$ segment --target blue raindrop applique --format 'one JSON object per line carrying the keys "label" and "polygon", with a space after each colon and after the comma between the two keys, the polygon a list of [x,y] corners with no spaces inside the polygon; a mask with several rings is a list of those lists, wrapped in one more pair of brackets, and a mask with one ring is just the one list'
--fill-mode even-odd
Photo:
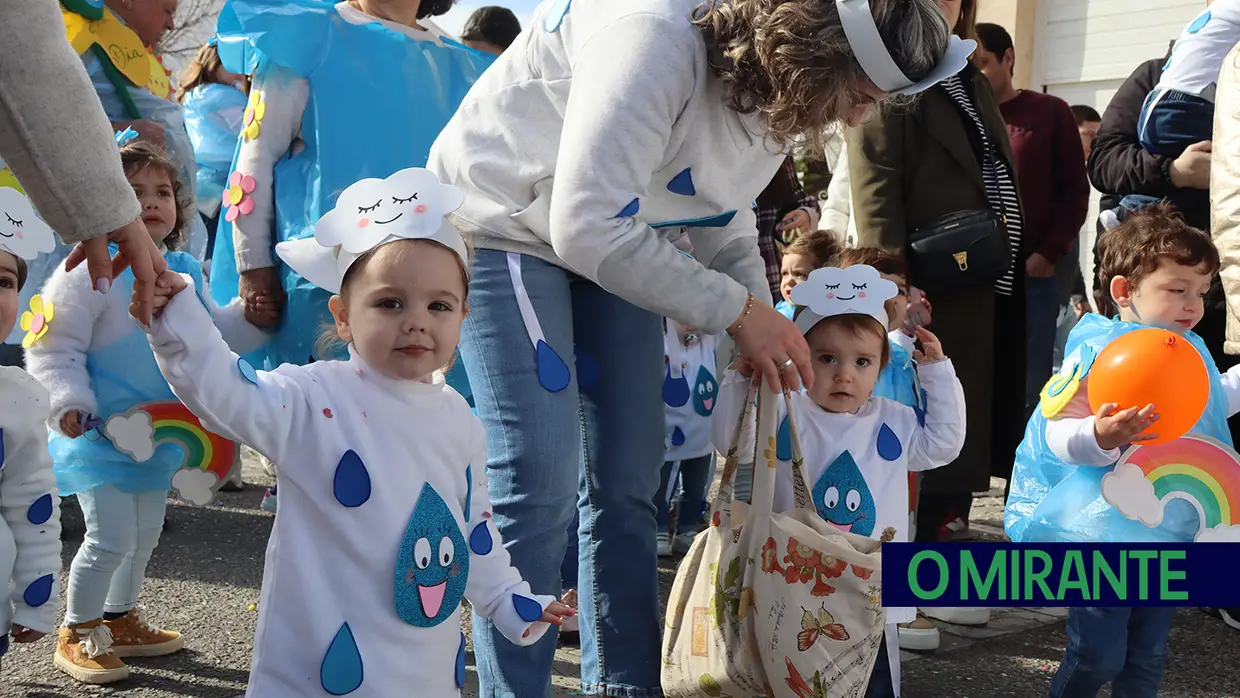
{"label": "blue raindrop applique", "polygon": [[718,384],[713,375],[705,366],[700,366],[693,392],[694,409],[697,414],[704,417],[708,417],[712,414],[718,391]]}
{"label": "blue raindrop applique", "polygon": [[246,359],[238,357],[237,366],[242,377],[248,382],[255,386],[259,385],[256,369]]}
{"label": "blue raindrop applique", "polygon": [[36,525],[40,525],[45,523],[51,518],[53,511],[53,500],[51,494],[44,494],[35,501],[28,509],[27,514],[27,518],[29,522]]}
{"label": "blue raindrop applique", "polygon": [[470,535],[470,550],[475,554],[481,556],[489,555],[493,548],[493,540],[486,519],[476,524]]}
{"label": "blue raindrop applique", "polygon": [[24,603],[32,608],[44,605],[50,598],[54,578],[52,574],[47,574],[35,580],[24,590],[23,597]]}
{"label": "blue raindrop applique", "polygon": [[348,623],[344,623],[337,632],[323,657],[320,668],[320,680],[322,688],[329,694],[336,696],[346,695],[358,689],[363,684],[364,668],[360,652]]}
{"label": "blue raindrop applique", "polygon": [[844,451],[820,476],[813,489],[812,496],[816,511],[822,519],[842,530],[865,536],[871,535],[875,528],[876,506],[864,478],[855,461],[848,451]]}
{"label": "blue raindrop applique", "polygon": [[776,440],[776,456],[779,461],[790,461],[792,457],[791,446],[791,438],[789,421],[786,415],[781,422],[777,431]]}
{"label": "blue raindrop applique", "polygon": [[667,188],[670,192],[684,196],[695,196],[696,192],[691,173],[691,168],[686,168],[679,173],[668,183]]}
{"label": "blue raindrop applique", "polygon": [[455,667],[455,684],[458,689],[463,688],[465,680],[466,666],[466,638],[463,631],[460,636],[460,641],[456,658]]}
{"label": "blue raindrop applique", "polygon": [[571,0],[556,0],[549,8],[544,21],[544,28],[546,32],[553,33],[557,31],[565,16],[569,11]]}
{"label": "blue raindrop applique", "polygon": [[569,385],[571,377],[568,367],[556,352],[543,340],[539,340],[536,346],[536,363],[538,379],[541,386],[549,392],[556,393],[561,391]]}
{"label": "blue raindrop applique", "polygon": [[543,611],[541,604],[534,600],[524,596],[515,593],[512,595],[514,608],[518,616],[524,621],[528,623],[532,623],[537,621],[542,617]]}
{"label": "blue raindrop applique", "polygon": [[436,626],[451,617],[459,605],[465,590],[469,569],[469,555],[464,538],[454,516],[441,496],[430,484],[425,483],[420,493],[401,543],[395,569],[395,598],[398,616],[410,625],[427,628]]}
{"label": "blue raindrop applique", "polygon": [[674,426],[670,437],[670,441],[673,446],[682,446],[685,442],[686,438],[684,433],[679,426]]}
{"label": "blue raindrop applique", "polygon": [[333,478],[333,491],[336,499],[344,506],[352,508],[359,507],[369,499],[371,492],[371,481],[369,473],[361,459],[356,452],[351,449],[346,451],[339,461]]}
{"label": "blue raindrop applique", "polygon": [[594,386],[599,380],[600,372],[598,365],[586,352],[579,348],[575,348],[575,360],[577,372],[577,379],[579,387],[588,389]]}
{"label": "blue raindrop applique", "polygon": [[666,228],[679,227],[702,228],[720,228],[727,227],[735,216],[738,211],[732,210],[722,214],[692,219],[685,219],[651,224],[651,228]]}
{"label": "blue raindrop applique", "polygon": [[471,507],[472,503],[472,491],[473,487],[472,472],[472,464],[468,464],[466,469],[465,478],[466,476],[467,492],[463,508],[463,517],[465,521],[470,520]]}
{"label": "blue raindrop applique", "polygon": [[681,407],[688,403],[691,393],[687,380],[683,374],[677,378],[672,378],[670,364],[666,369],[662,392],[663,399],[666,405],[673,407]]}
{"label": "blue raindrop applique", "polygon": [[898,437],[885,422],[879,429],[876,441],[876,446],[878,454],[885,460],[890,461],[895,461],[900,458],[903,451],[902,446]]}
{"label": "blue raindrop applique", "polygon": [[1212,18],[1212,14],[1210,10],[1207,9],[1192,22],[1187,28],[1187,32],[1191,34],[1196,34],[1208,24]]}
{"label": "blue raindrop applique", "polygon": [[624,207],[621,210],[615,217],[617,218],[630,217],[634,216],[640,211],[640,203],[638,198],[634,198]]}

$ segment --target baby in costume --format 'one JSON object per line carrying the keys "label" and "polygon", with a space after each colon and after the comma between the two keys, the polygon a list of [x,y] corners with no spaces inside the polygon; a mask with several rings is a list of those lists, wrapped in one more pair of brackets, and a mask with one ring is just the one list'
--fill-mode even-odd
{"label": "baby in costume", "polygon": [[830,265],[843,248],[838,234],[825,230],[816,230],[799,236],[781,251],[780,290],[781,298],[777,299],[776,309],[791,319],[795,311],[795,305],[791,299],[791,292],[798,284],[803,283],[813,270]]}
{"label": "baby in costume", "polygon": [[[0,659],[8,651],[10,640],[24,644],[37,641],[54,628],[58,604],[58,579],[61,566],[60,511],[52,465],[46,446],[46,426],[50,401],[47,391],[35,378],[19,367],[0,367],[0,587],[10,592],[0,602]],[[56,244],[51,229],[38,217],[25,195],[10,186],[0,186],[0,299],[0,334],[8,334],[18,315],[18,292],[26,281],[26,260],[52,251]],[[24,312],[20,325],[28,334],[43,329],[43,319]]]}
{"label": "baby in costume", "polygon": [[[926,392],[927,406],[924,412],[872,394],[890,353],[885,302],[897,295],[896,285],[865,264],[844,268],[817,268],[790,296],[798,308],[794,321],[807,337],[814,369],[814,387],[790,395],[803,449],[806,477],[816,511],[825,520],[843,530],[882,540],[908,541],[908,471],[938,468],[954,461],[963,445],[966,425],[964,395],[952,365],[935,336],[922,327],[916,331],[924,352],[916,352],[918,376]],[[715,447],[724,451],[730,447],[752,371],[743,358],[723,378],[713,428]],[[897,624],[915,620],[915,609],[887,608],[887,639],[875,667],[867,696],[899,696],[899,661]],[[785,404],[781,401],[776,449],[779,461],[774,509],[784,512],[795,507],[791,444]]]}
{"label": "baby in costume", "polygon": [[[168,490],[175,487],[186,500],[207,504],[223,476],[197,470],[180,472],[186,452],[174,443],[155,445],[154,426],[156,415],[180,415],[183,420],[193,420],[163,379],[141,328],[128,314],[134,276],[127,270],[114,280],[111,294],[96,293],[84,265],[69,271],[59,268],[31,304],[33,330],[26,338],[28,371],[46,386],[51,394],[48,444],[60,495],[77,494],[88,530],[70,570],[65,621],[58,639],[53,663],[63,671],[81,682],[105,685],[129,677],[123,656],[159,656],[180,650],[185,643],[179,633],[157,629],[141,617],[136,607],[146,568],[163,528]],[[196,217],[188,203],[178,199],[183,190],[176,164],[147,142],[132,140],[133,130],[117,135],[122,144],[120,159],[142,208],[142,221],[154,241],[164,249],[168,267],[202,280],[201,266],[191,255],[175,250],[184,242],[187,218]],[[241,303],[224,308],[211,307],[215,321],[239,349],[253,349],[266,340],[266,334],[246,322]],[[236,446],[219,444],[230,466]]]}
{"label": "baby in costume", "polygon": [[181,399],[208,425],[266,455],[279,467],[282,502],[268,546],[248,696],[375,695],[458,696],[465,679],[465,637],[460,631],[460,601],[465,598],[517,645],[531,645],[572,611],[549,596],[535,596],[510,561],[494,523],[487,490],[486,451],[482,426],[459,395],[444,383],[442,370],[455,351],[467,307],[468,255],[463,239],[444,217],[460,205],[464,194],[422,169],[405,169],[384,180],[363,179],[342,191],[337,206],[318,221],[314,237],[280,243],[276,253],[299,275],[332,293],[329,304],[338,337],[347,343],[349,358],[259,372],[227,348],[194,290],[197,280],[176,274],[161,276],[161,292],[171,297],[150,330],[149,339],[163,373]]}
{"label": "baby in costume", "polygon": [[[1189,227],[1168,205],[1152,205],[1103,235],[1099,243],[1102,279],[1119,310],[1118,320],[1087,314],[1070,332],[1063,366],[1042,391],[1040,406],[1030,420],[1016,456],[1013,478],[1005,512],[1005,529],[1013,542],[1186,542],[1201,534],[1200,516],[1192,504],[1179,498],[1164,501],[1161,521],[1155,527],[1127,517],[1112,503],[1120,456],[1153,437],[1157,429],[1157,405],[1135,406],[1119,411],[1113,403],[1092,411],[1089,398],[1089,374],[1095,360],[1110,342],[1127,333],[1152,326],[1178,333],[1199,352],[1210,376],[1210,397],[1203,415],[1186,437],[1205,436],[1232,447],[1226,419],[1240,410],[1240,366],[1221,376],[1201,339],[1191,331],[1204,315],[1204,296],[1220,266],[1219,255],[1207,233]],[[1167,650],[1166,640],[1176,609],[1169,607],[1073,607],[1069,610],[1067,653],[1052,683],[1051,696],[1096,695],[1103,685],[1113,681],[1115,694],[1156,695]]]}

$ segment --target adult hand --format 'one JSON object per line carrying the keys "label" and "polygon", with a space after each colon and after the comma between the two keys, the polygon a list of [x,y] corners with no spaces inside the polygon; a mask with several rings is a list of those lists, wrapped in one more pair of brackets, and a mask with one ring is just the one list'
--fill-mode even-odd
{"label": "adult hand", "polygon": [[780,392],[785,385],[791,390],[798,390],[802,382],[809,388],[814,384],[809,348],[804,337],[794,323],[770,306],[754,301],[748,316],[743,313],[732,326],[739,324],[739,329],[731,333],[741,355],[745,356],[753,368],[765,378],[773,391]]}
{"label": "adult hand", "polygon": [[[106,236],[100,236],[79,243],[66,260],[66,270],[72,270],[85,260],[95,289],[105,294],[111,289],[112,279],[128,268],[132,269],[134,278],[133,301],[138,311],[134,316],[144,324],[150,325],[152,309],[155,278],[167,269],[166,260],[150,237],[143,222],[138,218]],[[116,256],[112,257],[108,246],[109,242],[117,244],[119,250]]]}
{"label": "adult hand", "polygon": [[1034,278],[1048,278],[1054,275],[1055,271],[1055,266],[1045,257],[1038,253],[1033,253],[1026,259],[1026,268],[1027,276]]}
{"label": "adult hand", "polygon": [[1212,141],[1202,141],[1188,146],[1179,157],[1174,160],[1169,169],[1170,177],[1173,185],[1179,188],[1188,188],[1208,190],[1210,182],[1210,166],[1212,147]]}
{"label": "adult hand", "polygon": [[779,230],[783,233],[783,237],[787,240],[793,239],[794,235],[806,234],[810,231],[812,223],[811,217],[808,211],[803,208],[798,208],[785,216],[781,221],[779,225]]}
{"label": "adult hand", "polygon": [[238,295],[246,305],[247,319],[258,327],[271,328],[278,324],[281,316],[284,298],[283,290],[275,267],[265,267],[244,272],[240,274],[238,285]]}
{"label": "adult hand", "polygon": [[142,119],[130,121],[111,122],[116,131],[123,131],[127,128],[131,128],[138,133],[138,140],[146,141],[162,149],[166,148],[166,135],[163,126],[153,121]]}

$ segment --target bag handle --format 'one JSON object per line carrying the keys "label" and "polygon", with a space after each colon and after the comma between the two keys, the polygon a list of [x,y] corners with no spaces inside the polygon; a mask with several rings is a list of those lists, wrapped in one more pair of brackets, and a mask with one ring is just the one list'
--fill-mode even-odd
{"label": "bag handle", "polygon": [[789,427],[794,494],[794,501],[797,508],[816,511],[816,507],[813,503],[810,490],[808,486],[803,464],[804,460],[799,431],[791,397],[791,392],[785,388],[782,392],[786,410],[786,417]]}
{"label": "bag handle", "polygon": [[[740,447],[753,433],[753,417],[757,387],[750,381],[743,406],[738,417],[731,444],[726,455],[720,485],[711,501],[711,525],[730,528],[735,475],[740,465]],[[716,525],[716,515],[719,520]],[[754,444],[758,443],[755,437]]]}

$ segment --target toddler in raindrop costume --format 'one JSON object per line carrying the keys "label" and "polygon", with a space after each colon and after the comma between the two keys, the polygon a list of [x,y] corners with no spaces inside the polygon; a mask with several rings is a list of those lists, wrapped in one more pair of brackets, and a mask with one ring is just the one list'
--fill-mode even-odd
{"label": "toddler in raindrop costume", "polygon": [[[180,472],[189,447],[166,442],[155,433],[156,413],[190,418],[160,374],[142,328],[128,315],[134,277],[129,269],[115,279],[110,294],[95,292],[85,266],[69,271],[59,267],[30,306],[30,323],[25,322],[28,371],[50,391],[49,447],[60,496],[77,495],[88,531],[70,569],[66,616],[56,647],[54,665],[75,679],[90,684],[112,683],[129,677],[124,656],[157,656],[177,651],[185,644],[179,633],[155,628],[140,617],[137,606],[146,566],[162,532],[168,490],[175,487],[185,500],[206,504],[220,483],[199,480],[214,475],[196,469],[197,491],[190,492]],[[168,267],[202,280],[200,263],[189,254],[175,250],[184,239],[187,218],[195,216],[187,203],[179,200],[178,166],[148,143],[136,140],[132,130],[119,135],[121,163],[142,207],[142,221],[153,239],[163,250]],[[215,322],[239,349],[253,349],[266,339],[265,333],[247,323],[241,303],[224,308],[210,307]],[[220,444],[221,456],[231,462],[236,446]]]}
{"label": "toddler in raindrop costume", "polygon": [[[798,307],[794,320],[809,344],[814,372],[814,387],[791,394],[804,460],[804,472],[815,510],[824,520],[845,531],[886,541],[908,541],[908,472],[942,467],[955,460],[964,443],[966,422],[963,390],[936,337],[923,328],[917,332],[927,355],[918,357],[917,373],[926,390],[927,406],[923,413],[889,399],[872,395],[876,381],[889,356],[887,301],[897,295],[897,287],[869,265],[855,265],[843,269],[831,267],[816,269],[790,295]],[[742,360],[724,375],[712,430],[716,450],[729,450],[748,389],[745,373],[752,371]],[[897,624],[915,621],[915,609],[887,608],[886,640],[876,662],[867,696],[900,696],[898,635]],[[786,404],[781,400],[776,445],[778,462],[774,511],[788,511],[794,507],[791,437]]]}
{"label": "toddler in raindrop costume", "polygon": [[[51,462],[46,446],[45,422],[49,413],[49,397],[45,388],[21,367],[0,367],[0,588],[8,592],[0,600],[0,662],[9,648],[10,639],[20,643],[35,642],[53,629],[56,618],[60,567],[60,514]],[[22,193],[10,186],[0,187],[0,333],[15,324],[18,307],[18,293],[26,279],[26,260],[52,251],[56,244],[51,229],[36,216],[34,209]],[[32,330],[33,318],[26,314],[20,325]]]}
{"label": "toddler in raindrop costume", "polygon": [[442,371],[455,350],[467,304],[467,248],[445,217],[463,201],[462,191],[442,184],[428,170],[409,168],[383,180],[363,179],[342,191],[337,206],[318,221],[314,237],[282,242],[275,251],[292,270],[328,291],[338,337],[348,343],[349,358],[259,371],[227,348],[194,291],[198,280],[169,273],[166,289],[172,296],[150,330],[149,343],[174,390],[207,425],[258,450],[278,465],[281,479],[281,503],[267,551],[248,696],[415,695],[438,698],[458,695],[465,678],[465,637],[460,631],[460,601],[469,599],[474,613],[489,618],[513,644],[531,645],[572,611],[549,596],[535,596],[510,561],[493,522],[488,493],[484,428],[459,395],[444,383]]}

